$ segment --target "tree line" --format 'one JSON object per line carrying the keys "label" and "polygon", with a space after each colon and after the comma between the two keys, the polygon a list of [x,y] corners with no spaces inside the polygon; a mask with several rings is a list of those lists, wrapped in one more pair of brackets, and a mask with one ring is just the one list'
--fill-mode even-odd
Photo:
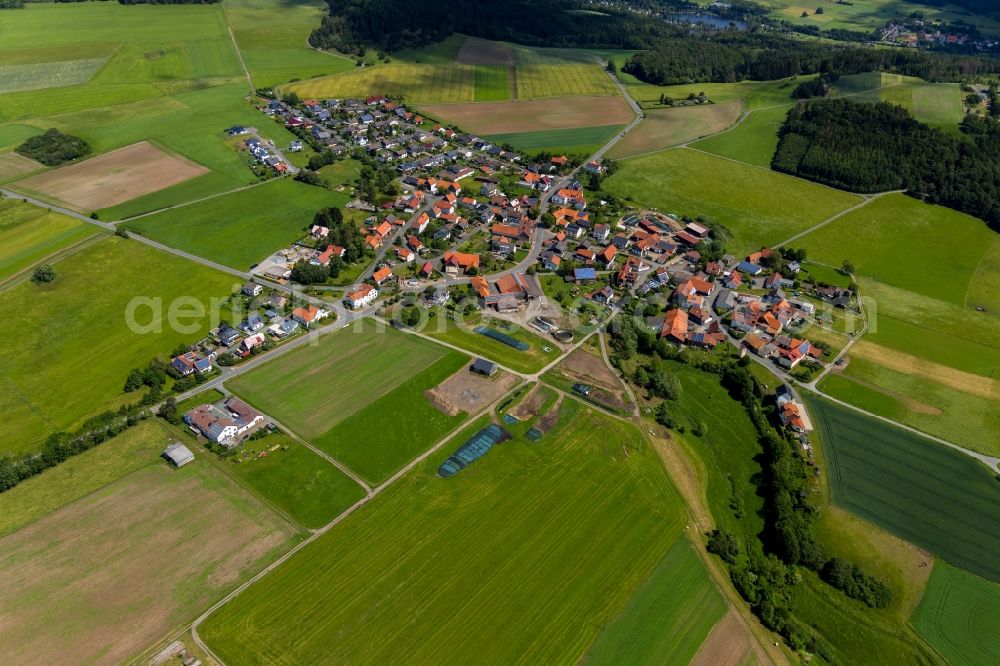
{"label": "tree line", "polygon": [[850,191],[868,193],[900,189],[929,203],[940,204],[983,219],[995,230],[1000,231],[1000,133],[1000,123],[968,114],[962,124],[963,136],[956,137],[917,121],[902,107],[884,102],[874,104],[856,103],[841,99],[799,104],[790,111],[779,133],[779,144],[771,162],[773,169]]}

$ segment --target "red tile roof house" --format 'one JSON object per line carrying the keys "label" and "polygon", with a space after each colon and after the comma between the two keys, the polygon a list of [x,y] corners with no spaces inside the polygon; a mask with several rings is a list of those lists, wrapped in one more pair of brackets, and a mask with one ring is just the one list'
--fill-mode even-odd
{"label": "red tile roof house", "polygon": [[586,202],[582,190],[562,189],[552,196],[551,200],[554,204],[572,206],[579,209],[586,209]]}
{"label": "red tile roof house", "polygon": [[362,284],[358,290],[348,293],[345,299],[346,304],[352,309],[357,309],[366,306],[377,298],[379,293],[376,288],[369,284]]}
{"label": "red tile roof house", "polygon": [[393,276],[392,271],[390,267],[387,266],[382,268],[375,271],[372,278],[379,287]]}
{"label": "red tile roof house", "polygon": [[678,309],[672,309],[666,313],[659,337],[665,337],[677,343],[682,344],[686,342],[688,331],[688,316],[685,311]]}
{"label": "red tile roof house", "polygon": [[311,304],[305,307],[300,307],[293,310],[292,314],[292,318],[302,326],[308,329],[313,323],[320,320],[326,316],[326,312]]}
{"label": "red tile roof house", "polygon": [[460,271],[466,273],[472,269],[478,270],[480,263],[480,258],[478,254],[470,254],[450,251],[445,253],[443,260],[446,272],[451,273],[456,273]]}
{"label": "red tile roof house", "polygon": [[414,261],[416,255],[412,250],[406,247],[401,247],[396,250],[397,257],[401,260],[405,262],[410,262]]}

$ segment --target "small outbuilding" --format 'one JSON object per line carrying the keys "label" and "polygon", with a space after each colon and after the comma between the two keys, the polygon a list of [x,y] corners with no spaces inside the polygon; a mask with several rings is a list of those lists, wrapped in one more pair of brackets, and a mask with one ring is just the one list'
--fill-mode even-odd
{"label": "small outbuilding", "polygon": [[497,371],[497,367],[495,363],[486,360],[478,357],[474,362],[470,368],[472,372],[486,376],[491,377],[495,375]]}
{"label": "small outbuilding", "polygon": [[195,460],[194,455],[187,447],[179,443],[175,443],[170,445],[163,451],[162,456],[176,467],[181,467]]}

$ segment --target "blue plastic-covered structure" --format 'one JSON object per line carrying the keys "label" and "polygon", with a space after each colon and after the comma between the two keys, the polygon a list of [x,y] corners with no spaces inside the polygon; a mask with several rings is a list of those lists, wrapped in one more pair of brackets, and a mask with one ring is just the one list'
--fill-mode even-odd
{"label": "blue plastic-covered structure", "polygon": [[491,328],[484,326],[479,326],[474,329],[475,332],[483,335],[519,350],[524,351],[530,348],[528,344]]}
{"label": "blue plastic-covered structure", "polygon": [[447,478],[455,474],[490,451],[494,445],[509,437],[508,433],[500,426],[496,424],[492,424],[478,432],[464,444],[438,468],[438,474],[443,478]]}

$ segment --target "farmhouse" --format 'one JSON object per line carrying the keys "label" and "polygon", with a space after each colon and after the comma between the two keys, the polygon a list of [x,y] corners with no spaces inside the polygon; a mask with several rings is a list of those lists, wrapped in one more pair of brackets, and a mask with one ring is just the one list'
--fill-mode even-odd
{"label": "farmhouse", "polygon": [[213,405],[205,404],[191,410],[184,415],[184,421],[194,430],[209,440],[230,448],[239,443],[239,439],[264,422],[264,416],[238,398],[230,398],[225,403],[225,410]]}

